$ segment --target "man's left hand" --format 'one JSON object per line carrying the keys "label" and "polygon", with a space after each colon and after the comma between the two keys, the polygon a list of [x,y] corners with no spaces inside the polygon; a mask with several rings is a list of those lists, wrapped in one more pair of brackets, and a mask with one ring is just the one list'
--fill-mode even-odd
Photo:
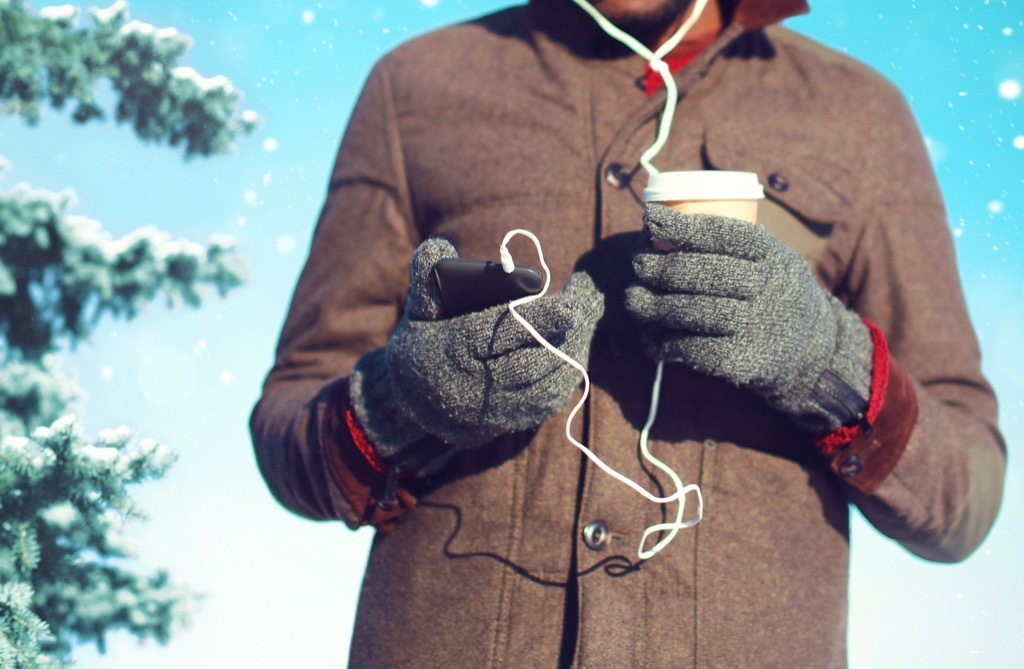
{"label": "man's left hand", "polygon": [[770,404],[810,430],[832,430],[853,420],[866,407],[870,386],[873,349],[869,331],[859,317],[818,285],[805,261],[763,227],[740,220],[701,214],[683,214],[663,205],[648,204],[644,214],[645,229],[652,244],[669,251],[646,250],[634,256],[633,267],[638,282],[627,289],[626,308],[644,327],[642,339],[646,353],[653,358],[685,364],[700,372],[727,380],[761,394]]}

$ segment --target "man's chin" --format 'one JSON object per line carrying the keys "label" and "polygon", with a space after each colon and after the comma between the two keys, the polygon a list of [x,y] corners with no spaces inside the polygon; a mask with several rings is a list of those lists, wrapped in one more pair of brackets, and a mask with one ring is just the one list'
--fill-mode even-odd
{"label": "man's chin", "polygon": [[686,11],[694,0],[662,0],[658,2],[643,2],[631,4],[617,0],[610,0],[606,2],[594,2],[594,6],[606,16],[612,23],[632,36],[639,38],[651,37],[661,35],[673,25]]}

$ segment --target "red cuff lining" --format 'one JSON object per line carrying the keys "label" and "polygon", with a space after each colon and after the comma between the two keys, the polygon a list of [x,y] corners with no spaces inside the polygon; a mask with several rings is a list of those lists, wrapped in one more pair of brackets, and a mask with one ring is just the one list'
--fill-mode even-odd
{"label": "red cuff lining", "polygon": [[389,473],[389,468],[387,464],[376,452],[373,446],[367,439],[356,417],[352,408],[347,408],[345,415],[346,423],[348,427],[350,434],[356,447],[375,471],[386,477]]}
{"label": "red cuff lining", "polygon": [[[866,420],[869,425],[873,424],[881,410],[888,385],[890,355],[887,342],[883,333],[876,325],[866,319],[862,319],[869,330],[873,345],[873,367],[869,403],[866,416]],[[841,427],[831,432],[815,438],[815,445],[826,455],[830,454],[837,448],[850,442],[863,431],[860,425]]]}

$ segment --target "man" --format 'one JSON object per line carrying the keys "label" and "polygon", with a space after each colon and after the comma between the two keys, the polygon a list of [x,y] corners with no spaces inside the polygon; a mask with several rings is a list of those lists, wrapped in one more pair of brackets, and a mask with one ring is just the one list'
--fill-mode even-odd
{"label": "man", "polygon": [[[963,303],[941,198],[917,129],[895,89],[866,68],[775,24],[808,8],[800,0],[710,2],[685,40],[668,57],[680,95],[670,137],[656,161],[661,168],[756,171],[767,190],[756,227],[728,219],[687,217],[638,199],[647,179],[637,161],[654,138],[666,94],[643,61],[610,39],[572,0],[535,1],[420,38],[387,55],[373,70],[348,125],[313,242],[252,427],[257,456],[270,488],[284,505],[303,516],[379,526],[366,571],[350,658],[352,666],[538,667],[845,666],[849,504],[854,503],[879,530],[927,560],[961,561],[982,542],[999,506],[1005,459],[992,391],[981,374],[978,349]],[[564,437],[566,415],[578,396],[578,374],[549,355],[499,307],[448,318],[431,273],[439,258],[495,258],[504,233],[522,226],[541,237],[557,290],[523,308],[523,314],[559,347],[588,364],[593,391],[572,431],[610,465],[658,492],[668,483],[642,467],[636,445],[658,359],[668,359],[650,448],[703,491],[704,518],[651,560],[635,559],[642,530],[668,514],[588,463]],[[670,37],[691,8],[687,0],[606,0],[593,6],[653,48]],[[510,245],[517,262],[531,264],[533,248],[517,239]]]}

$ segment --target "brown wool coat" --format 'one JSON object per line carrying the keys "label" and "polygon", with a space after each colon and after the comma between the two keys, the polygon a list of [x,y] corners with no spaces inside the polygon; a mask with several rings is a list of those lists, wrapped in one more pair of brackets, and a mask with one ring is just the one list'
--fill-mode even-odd
{"label": "brown wool coat", "polygon": [[[540,236],[558,287],[579,262],[598,277],[610,303],[589,359],[594,393],[574,431],[613,466],[636,480],[651,481],[637,462],[637,435],[646,415],[654,367],[642,354],[620,303],[640,225],[639,193],[647,182],[637,160],[653,139],[665,91],[647,100],[636,84],[645,64],[596,33],[589,19],[563,0],[537,1],[414,40],[383,58],[370,75],[342,143],[308,262],[296,289],[274,366],[251,421],[256,453],[269,487],[285,506],[306,517],[380,526],[367,567],[352,646],[352,667],[554,667],[571,657],[577,667],[843,667],[846,662],[848,504],[854,503],[879,530],[927,560],[962,560],[982,542],[1000,503],[1005,458],[992,391],[980,373],[978,348],[964,306],[943,206],[918,129],[897,91],[869,69],[772,23],[806,8],[802,2],[739,2],[722,37],[676,76],[681,95],[671,139],[654,163],[663,169],[755,170],[768,188],[761,221],[808,260],[821,284],[885,332],[893,356],[889,387],[874,439],[859,438],[830,460],[815,450],[809,436],[750,394],[676,366],[667,369],[651,448],[687,480],[701,484],[705,519],[637,570],[636,551],[642,529],[676,510],[653,505],[583,461],[563,435],[565,411],[532,434],[513,435],[459,457],[436,480],[403,482],[400,507],[387,511],[374,504],[384,484],[355,448],[344,423],[348,373],[360,355],[385,343],[401,312],[411,251],[429,234],[451,238],[463,257],[494,258],[505,231],[524,226]],[[583,542],[583,528],[601,520],[611,533],[608,545],[596,551]],[[521,263],[534,257],[532,246],[517,238],[511,249]]]}

